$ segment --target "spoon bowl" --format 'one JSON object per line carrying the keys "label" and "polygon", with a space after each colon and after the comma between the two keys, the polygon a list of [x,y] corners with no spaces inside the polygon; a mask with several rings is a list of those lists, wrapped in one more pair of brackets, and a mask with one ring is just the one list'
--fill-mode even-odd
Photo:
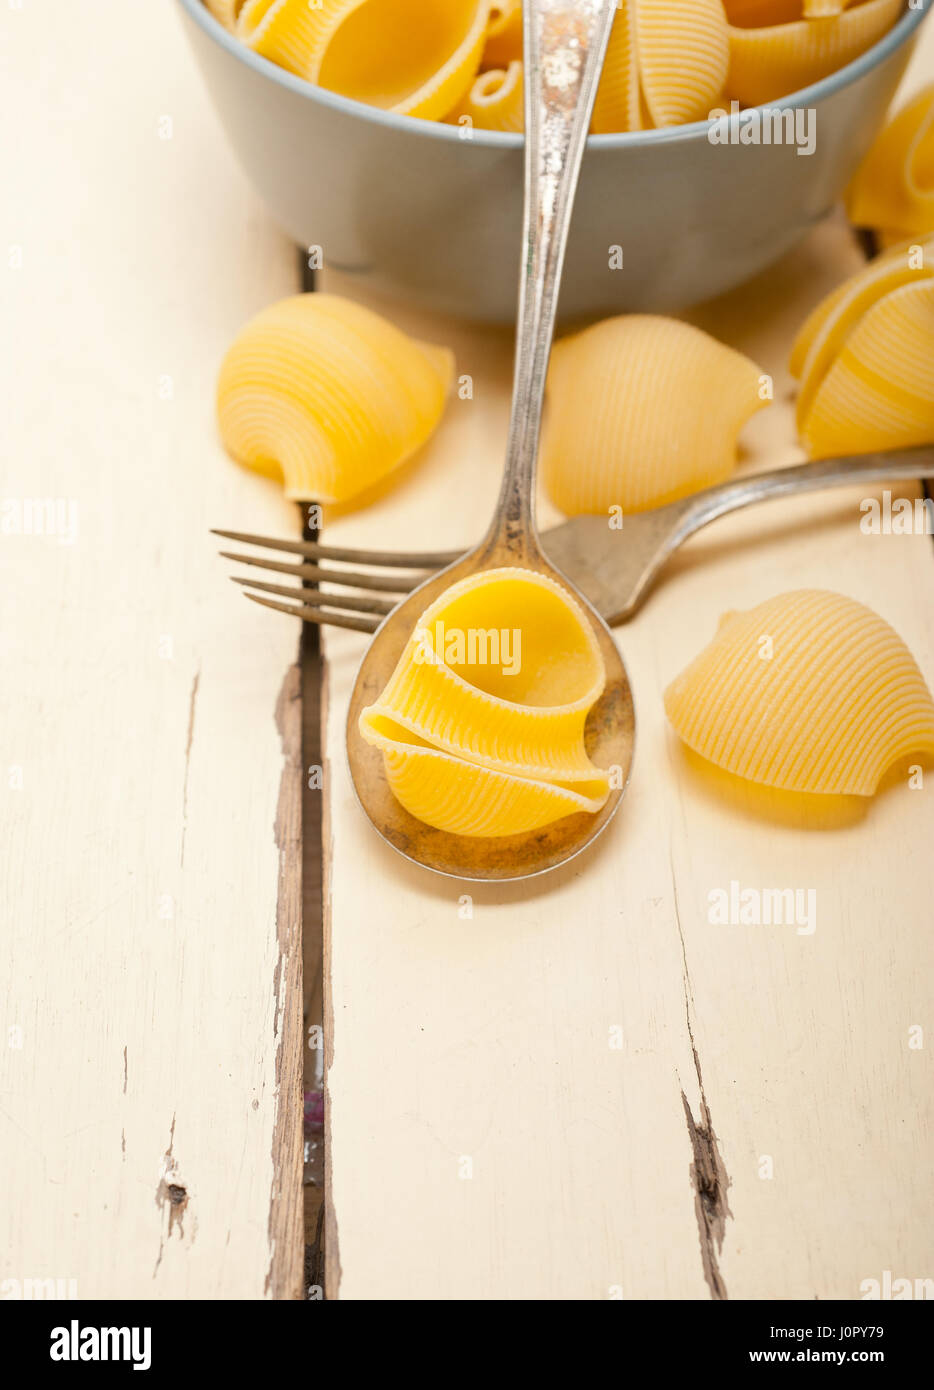
{"label": "spoon bowl", "polygon": [[[436,872],[453,877],[476,881],[507,881],[545,873],[580,853],[601,833],[618,808],[629,780],[634,748],[635,723],[632,693],[625,667],[609,628],[592,606],[563,575],[542,558],[519,557],[506,546],[478,548],[418,587],[389,614],[376,632],[358,673],[350,703],[347,726],[348,761],[358,802],[375,828],[390,845],[406,858]],[[521,566],[552,578],[579,604],[591,624],[606,668],[604,691],[589,712],[584,733],[586,753],[597,766],[612,773],[609,797],[599,812],[574,814],[530,832],[501,837],[474,837],[452,834],[432,827],[414,817],[399,803],[389,786],[381,750],[364,739],[359,730],[360,713],[380,696],[423,612],[452,585],[476,573],[502,566]]]}

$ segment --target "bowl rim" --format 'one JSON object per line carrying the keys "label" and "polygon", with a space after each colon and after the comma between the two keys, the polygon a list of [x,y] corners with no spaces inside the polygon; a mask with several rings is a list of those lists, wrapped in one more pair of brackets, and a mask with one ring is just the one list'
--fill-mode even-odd
{"label": "bowl rim", "polygon": [[[330,91],[297,76],[248,48],[214,17],[202,0],[177,0],[184,12],[219,46],[257,74],[313,103],[376,125],[429,139],[456,142],[460,147],[469,146],[503,151],[521,149],[524,137],[519,133],[475,129],[467,141],[457,126],[384,110]],[[879,41],[854,60],[823,79],[781,99],[749,110],[773,110],[815,105],[871,72],[906,42],[927,15],[934,0],[922,0],[919,8],[910,8],[907,0],[901,17]],[[645,131],[588,135],[587,149],[639,147],[704,138],[716,117],[703,121]]]}

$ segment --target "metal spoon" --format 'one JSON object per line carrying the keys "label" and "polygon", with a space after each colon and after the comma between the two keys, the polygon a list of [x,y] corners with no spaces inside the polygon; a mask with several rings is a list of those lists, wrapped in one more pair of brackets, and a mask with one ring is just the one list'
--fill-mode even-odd
{"label": "metal spoon", "polygon": [[[609,630],[593,606],[542,553],[534,520],[534,480],[545,384],[568,228],[589,121],[617,0],[525,0],[525,209],[512,408],[503,483],[491,527],[477,548],[418,587],[387,616],[375,635],[358,673],[350,704],[347,729],[349,763],[358,800],[378,832],[405,857],[437,872],[470,880],[508,880],[528,877],[558,867],[592,842],[615,813],[629,779],[634,740],[634,714],[629,679]],[[579,813],[532,832],[500,838],[469,838],[437,830],[413,818],[392,795],[384,771],[382,753],[363,739],[358,728],[359,713],[380,695],[423,611],[448,587],[471,574],[502,566],[522,567],[551,577],[572,594],[592,624],[606,667],[606,688],[588,718],[584,741],[593,763],[613,771],[609,798],[598,814]]]}

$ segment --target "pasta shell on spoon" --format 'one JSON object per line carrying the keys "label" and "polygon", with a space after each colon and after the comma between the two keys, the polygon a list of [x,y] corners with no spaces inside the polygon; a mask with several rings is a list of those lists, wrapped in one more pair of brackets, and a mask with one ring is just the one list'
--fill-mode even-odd
{"label": "pasta shell on spoon", "polygon": [[449,833],[490,837],[523,833],[576,813],[594,814],[607,802],[610,774],[590,761],[585,746],[587,714],[603,692],[607,672],[591,625],[573,596],[550,577],[518,567],[501,567],[472,574],[444,591],[422,614],[379,698],[360,712],[359,729],[364,741],[381,750],[389,786],[403,807],[422,822]]}

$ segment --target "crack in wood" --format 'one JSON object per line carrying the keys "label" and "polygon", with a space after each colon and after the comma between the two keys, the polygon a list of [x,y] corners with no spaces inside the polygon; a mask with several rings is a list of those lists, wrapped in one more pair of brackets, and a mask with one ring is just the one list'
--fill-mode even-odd
{"label": "crack in wood", "polygon": [[184,867],[185,838],[187,829],[189,776],[190,760],[194,732],[196,704],[201,673],[199,667],[194,676],[190,693],[188,726],[185,753],[185,766],[183,784],[182,827],[180,849],[180,867]]}
{"label": "crack in wood", "polygon": [[669,854],[675,914],[681,946],[686,1021],[700,1097],[700,1120],[695,1118],[683,1087],[680,1091],[693,1157],[689,1172],[694,1194],[703,1272],[713,1299],[725,1301],[729,1296],[719,1266],[727,1218],[732,1217],[727,1198],[730,1181],[719,1147],[706,1096],[701,1065],[692,1024],[693,992],[689,974],[674,865],[669,844]]}
{"label": "crack in wood", "polygon": [[272,1141],[273,1172],[268,1223],[270,1258],[264,1290],[276,1299],[300,1299],[303,1279],[302,1140],[302,954],[301,950],[302,850],[301,795],[301,691],[299,666],[293,665],[286,673],[277,701],[275,717],[282,747],[283,763],[274,831],[279,854],[276,924],[278,955],[273,975],[276,1109]]}
{"label": "crack in wood", "polygon": [[[683,1089],[681,1093],[693,1155],[690,1173],[695,1193],[695,1208],[698,1224],[703,1271],[713,1299],[728,1300],[728,1292],[718,1264],[725,1233],[726,1218],[732,1215],[726,1198],[730,1180],[721,1156],[705,1095],[701,1089],[700,1122],[696,1121]],[[699,1078],[700,1068],[695,1050],[694,1056]]]}
{"label": "crack in wood", "polygon": [[162,1172],[156,1192],[155,1200],[161,1214],[167,1210],[168,1215],[167,1226],[160,1238],[159,1250],[152,1276],[154,1280],[162,1262],[166,1240],[171,1238],[174,1228],[178,1226],[180,1240],[185,1234],[183,1220],[189,1201],[189,1194],[186,1185],[178,1180],[178,1163],[174,1155],[174,1145],[176,1114],[173,1114],[170,1130],[170,1142],[163,1156]]}

